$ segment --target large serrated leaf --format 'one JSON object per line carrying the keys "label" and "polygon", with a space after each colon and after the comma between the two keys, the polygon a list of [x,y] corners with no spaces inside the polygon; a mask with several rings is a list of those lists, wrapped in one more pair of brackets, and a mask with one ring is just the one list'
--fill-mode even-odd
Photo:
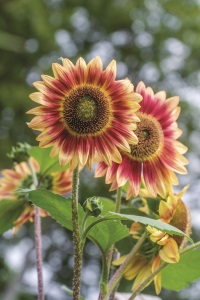
{"label": "large serrated leaf", "polygon": [[[72,230],[72,207],[71,200],[57,194],[55,194],[45,189],[38,189],[29,192],[29,197],[32,202],[37,206],[49,212],[54,219],[59,223],[66,228],[70,230]],[[79,217],[80,223],[83,219],[84,215],[84,213],[82,209],[80,205],[79,210]]]}
{"label": "large serrated leaf", "polygon": [[[129,235],[129,231],[127,227],[126,226],[121,224],[120,220],[107,220],[103,222],[101,222],[92,227],[88,234],[88,238],[92,240],[98,244],[101,248],[101,249],[105,251],[109,250],[112,245]],[[91,223],[91,218],[89,218],[89,222]]]}
{"label": "large serrated leaf", "polygon": [[169,224],[153,219],[141,216],[131,215],[122,214],[110,212],[105,217],[108,219],[130,220],[132,221],[141,223],[145,225],[149,225],[156,228],[157,229],[167,233],[171,235],[178,235],[187,237],[191,242],[193,242],[191,238],[187,235],[177,228]]}
{"label": "large serrated leaf", "polygon": [[34,157],[38,162],[40,166],[40,170],[41,174],[48,174],[54,172],[59,172],[67,169],[69,167],[67,166],[61,167],[59,163],[58,158],[57,156],[52,158],[51,156],[50,158],[50,148],[43,148],[37,147],[33,147],[28,151],[30,156]]}
{"label": "large serrated leaf", "polygon": [[21,200],[6,199],[2,199],[0,202],[0,234],[2,234],[13,227],[13,222],[17,220],[17,219],[23,211],[25,207],[25,202],[24,202]]}
{"label": "large serrated leaf", "polygon": [[180,260],[178,263],[174,264],[169,264],[162,272],[162,286],[167,289],[171,290],[178,291],[186,287],[191,283],[195,281],[200,278],[200,250],[193,250],[182,255]]}
{"label": "large serrated leaf", "polygon": [[[37,189],[39,190],[30,191],[29,196],[32,202],[36,205],[44,209],[49,212],[54,219],[63,226],[72,231],[72,216],[71,199],[67,199],[61,196],[44,189]],[[130,234],[127,227],[121,224],[120,220],[106,220],[103,222],[101,222],[92,227],[87,236],[90,239],[100,246],[102,250],[106,251],[115,243]],[[81,226],[85,213],[79,204],[79,222],[80,226]],[[113,205],[109,199],[102,199],[102,201],[105,206],[105,211]],[[88,217],[87,221],[87,225],[91,224],[101,218]]]}

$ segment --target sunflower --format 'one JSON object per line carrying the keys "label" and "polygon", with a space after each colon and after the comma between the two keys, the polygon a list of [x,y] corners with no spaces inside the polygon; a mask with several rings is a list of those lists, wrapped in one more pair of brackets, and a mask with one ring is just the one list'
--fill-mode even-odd
{"label": "sunflower", "polygon": [[178,126],[176,121],[180,112],[180,107],[178,106],[179,98],[177,97],[166,98],[166,95],[164,91],[154,94],[153,90],[149,87],[146,88],[143,82],[140,82],[135,90],[144,98],[140,103],[141,107],[136,114],[140,121],[135,132],[138,138],[138,144],[134,145],[130,145],[131,149],[131,153],[125,152],[122,153],[122,163],[120,164],[113,162],[111,166],[107,166],[104,162],[100,162],[95,173],[95,177],[100,177],[106,175],[106,184],[112,183],[110,190],[114,190],[119,187],[125,185],[128,181],[127,200],[132,196],[137,196],[139,192],[142,180],[152,195],[156,196],[157,193],[163,197],[167,191],[172,190],[172,185],[178,185],[178,180],[174,172],[181,174],[186,174],[188,170],[183,166],[188,163],[187,159],[182,155],[187,151],[187,147],[180,143],[177,139],[182,133]]}
{"label": "sunflower", "polygon": [[[187,237],[175,235],[172,237],[168,234],[148,225],[146,228],[148,235],[144,243],[139,251],[126,268],[124,272],[124,277],[128,280],[134,280],[132,290],[137,289],[140,285],[144,281],[160,266],[163,261],[171,264],[179,262],[180,258],[179,249],[183,249],[187,243]],[[189,186],[186,186],[182,191],[177,194],[171,193],[167,195],[160,201],[158,210],[159,220],[174,226],[181,230],[187,235],[191,235],[191,221],[189,209],[184,203],[181,198]],[[134,239],[139,239],[144,231],[144,226],[134,221],[130,229],[130,233]],[[156,292],[158,295],[161,290],[161,271],[153,279]],[[113,260],[113,265],[118,266],[124,262],[127,256],[125,255],[114,261]],[[146,190],[145,192],[146,196],[149,196]]]}
{"label": "sunflower", "polygon": [[[27,162],[22,162],[14,165],[14,169],[6,169],[2,170],[2,178],[0,178],[0,201],[4,199],[20,199],[26,203],[25,208],[21,215],[14,223],[15,227],[14,230],[15,234],[19,229],[25,222],[34,220],[34,207],[30,201],[25,194],[16,193],[16,190],[21,189],[27,188],[31,188],[33,182],[31,174],[30,169]],[[39,186],[47,189],[57,194],[65,195],[71,191],[72,173],[70,169],[60,172],[51,173],[46,175],[41,175],[39,165],[35,159],[31,157],[30,162],[33,168],[37,175],[39,183]],[[40,208],[40,215],[43,217],[49,215],[46,211]]]}
{"label": "sunflower", "polygon": [[133,145],[137,143],[137,138],[133,131],[136,127],[135,122],[139,120],[134,114],[140,107],[138,103],[143,98],[138,94],[134,93],[133,84],[127,79],[116,81],[116,62],[113,60],[103,71],[101,59],[97,57],[86,64],[83,58],[78,59],[75,65],[68,59],[62,59],[63,66],[56,63],[53,64],[53,71],[55,78],[45,75],[42,76],[43,81],[35,82],[34,85],[40,91],[30,95],[30,99],[42,105],[27,112],[36,115],[29,124],[29,127],[42,132],[37,138],[40,147],[52,147],[51,156],[59,155],[59,160],[61,165],[71,164],[71,168],[74,169],[80,161],[80,165],[87,165],[90,169],[94,160],[103,161],[110,166],[112,161],[119,163],[122,161],[120,151],[125,151],[130,152],[130,144]]}

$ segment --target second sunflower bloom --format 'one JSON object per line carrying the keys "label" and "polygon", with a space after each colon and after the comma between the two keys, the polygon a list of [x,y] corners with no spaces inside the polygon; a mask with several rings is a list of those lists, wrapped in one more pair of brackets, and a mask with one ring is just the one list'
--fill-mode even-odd
{"label": "second sunflower bloom", "polygon": [[180,112],[179,101],[178,97],[166,98],[165,92],[154,93],[152,89],[148,87],[146,88],[143,82],[140,82],[135,90],[144,98],[141,102],[141,107],[136,114],[140,120],[135,133],[138,138],[138,144],[134,145],[130,145],[131,153],[123,152],[122,157],[122,163],[120,164],[113,162],[111,166],[107,166],[103,161],[99,164],[95,174],[96,177],[104,176],[106,173],[106,183],[112,183],[111,190],[114,190],[119,187],[124,185],[128,181],[127,199],[138,195],[142,179],[150,193],[155,196],[157,193],[163,196],[171,189],[173,184],[178,184],[178,180],[174,172],[181,174],[188,173],[183,165],[187,165],[187,160],[183,155],[188,149],[176,139],[181,135],[181,130],[179,129],[176,121]]}

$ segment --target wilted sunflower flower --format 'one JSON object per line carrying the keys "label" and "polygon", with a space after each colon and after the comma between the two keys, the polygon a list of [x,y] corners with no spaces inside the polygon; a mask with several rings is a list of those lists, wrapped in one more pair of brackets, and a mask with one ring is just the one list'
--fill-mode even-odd
{"label": "wilted sunflower flower", "polygon": [[51,156],[59,155],[59,160],[61,165],[71,164],[73,170],[79,162],[83,165],[87,164],[90,169],[94,160],[103,161],[110,166],[112,161],[120,163],[122,159],[119,150],[130,152],[130,144],[133,145],[137,143],[137,138],[133,131],[136,127],[135,122],[139,120],[134,114],[140,107],[138,103],[142,99],[141,95],[134,93],[133,86],[128,79],[116,81],[116,62],[113,60],[103,72],[101,59],[98,56],[86,64],[83,58],[78,59],[75,65],[68,59],[62,59],[63,66],[56,63],[53,64],[53,70],[55,78],[45,75],[42,76],[43,81],[35,82],[34,85],[40,91],[30,95],[30,99],[42,105],[27,112],[36,115],[29,124],[29,127],[42,132],[36,140],[40,141],[39,147],[52,147]]}
{"label": "wilted sunflower flower", "polygon": [[[25,208],[23,212],[19,218],[14,222],[14,232],[16,233],[19,229],[25,222],[34,220],[34,207],[27,197],[25,193],[16,192],[17,190],[22,189],[31,188],[33,182],[31,174],[30,169],[27,162],[22,162],[15,165],[13,169],[6,169],[2,170],[2,178],[0,178],[0,201],[4,199],[20,199],[26,202]],[[54,193],[63,195],[70,192],[72,187],[71,185],[72,177],[72,171],[68,169],[64,171],[59,172],[51,173],[47,175],[41,175],[39,165],[35,159],[31,157],[30,162],[33,168],[36,173],[38,178],[39,186],[48,189]],[[48,213],[42,209],[40,209],[40,215],[43,217],[48,215]]]}
{"label": "wilted sunflower flower", "polygon": [[[137,289],[142,282],[143,282],[161,265],[162,261],[169,263],[177,263],[180,258],[179,250],[185,247],[187,241],[186,237],[175,235],[172,237],[168,234],[149,226],[146,227],[148,235],[143,245],[140,249],[138,253],[133,259],[125,270],[124,276],[127,280],[131,280],[135,279],[131,290]],[[159,220],[170,224],[181,230],[189,236],[191,233],[191,222],[189,210],[181,199],[182,196],[188,188],[188,185],[178,194],[171,193],[165,197],[165,199],[161,200],[159,206]],[[144,231],[144,226],[134,221],[130,229],[130,233],[134,239],[138,239]],[[156,292],[158,295],[161,290],[161,274],[160,272],[153,278]],[[123,263],[126,259],[126,255],[113,262],[113,264],[117,266]]]}
{"label": "wilted sunflower flower", "polygon": [[144,98],[140,103],[141,107],[136,114],[139,117],[140,121],[135,132],[138,138],[138,144],[131,146],[131,153],[123,152],[122,157],[122,163],[120,164],[113,162],[111,166],[107,166],[103,161],[99,164],[95,173],[95,177],[100,177],[106,175],[106,184],[112,183],[110,190],[114,190],[119,187],[124,186],[128,181],[127,200],[132,196],[138,196],[142,178],[147,188],[155,197],[157,193],[163,197],[172,185],[178,184],[178,180],[174,172],[181,174],[187,173],[184,166],[188,163],[187,159],[182,155],[187,151],[187,147],[180,143],[177,139],[182,133],[178,126],[176,121],[180,112],[180,107],[178,107],[179,97],[173,97],[166,99],[166,95],[164,91],[154,94],[153,90],[149,87],[146,88],[143,82],[140,82],[135,90]]}

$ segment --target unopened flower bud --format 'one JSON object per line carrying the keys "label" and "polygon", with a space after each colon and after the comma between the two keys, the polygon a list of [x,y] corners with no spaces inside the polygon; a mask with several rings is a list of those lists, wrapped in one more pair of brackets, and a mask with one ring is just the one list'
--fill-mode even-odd
{"label": "unopened flower bud", "polygon": [[95,197],[90,197],[92,198],[89,198],[84,202],[83,207],[86,213],[87,211],[91,216],[95,216],[96,217],[100,215],[102,211],[103,208],[102,203],[99,202],[99,198]]}
{"label": "unopened flower bud", "polygon": [[28,160],[30,156],[29,157],[28,150],[32,147],[29,144],[25,143],[17,143],[17,146],[12,148],[11,152],[6,155],[15,163],[18,163],[23,162]]}

